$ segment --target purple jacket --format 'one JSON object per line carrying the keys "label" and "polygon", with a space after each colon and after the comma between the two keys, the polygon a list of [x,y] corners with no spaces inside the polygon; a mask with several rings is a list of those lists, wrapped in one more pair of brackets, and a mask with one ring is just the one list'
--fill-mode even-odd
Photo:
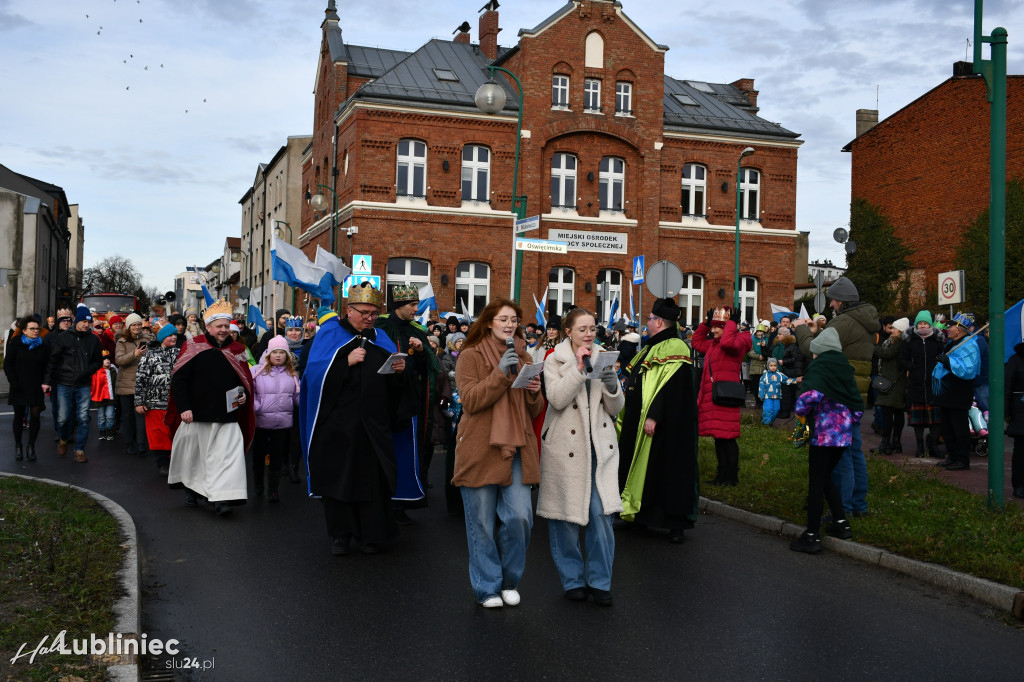
{"label": "purple jacket", "polygon": [[254,407],[256,418],[256,427],[266,429],[287,429],[292,427],[294,409],[299,406],[299,386],[297,378],[292,376],[282,367],[271,367],[269,374],[261,373],[262,366],[258,365],[251,368],[254,380]]}
{"label": "purple jacket", "polygon": [[863,411],[852,411],[843,404],[833,402],[817,390],[810,390],[800,395],[795,406],[795,413],[800,416],[814,417],[807,420],[812,432],[810,444],[820,446],[849,446],[852,442],[852,432],[861,419]]}

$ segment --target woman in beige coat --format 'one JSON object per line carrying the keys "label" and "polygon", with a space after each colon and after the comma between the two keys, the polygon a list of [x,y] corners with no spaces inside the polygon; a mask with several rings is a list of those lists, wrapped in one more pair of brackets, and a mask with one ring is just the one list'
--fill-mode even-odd
{"label": "woman in beige coat", "polygon": [[132,313],[126,318],[124,331],[116,342],[114,363],[118,369],[115,390],[121,409],[121,416],[126,442],[126,452],[130,455],[141,454],[147,450],[144,417],[136,413],[134,403],[136,375],[142,357],[146,351],[147,338],[142,336],[143,321],[139,315]]}
{"label": "woman in beige coat", "polygon": [[470,330],[456,367],[456,379],[464,412],[458,426],[453,485],[460,487],[464,504],[471,585],[477,602],[487,608],[516,605],[521,601],[517,588],[525,567],[525,559],[532,526],[532,503],[530,485],[539,482],[537,442],[530,420],[543,409],[540,376],[534,377],[526,388],[510,388],[518,372],[530,359],[520,327],[521,310],[514,301],[500,298],[488,303]]}
{"label": "woman in beige coat", "polygon": [[[537,514],[548,519],[551,552],[567,599],[583,602],[589,593],[599,605],[610,606],[613,601],[610,590],[614,552],[613,515],[622,510],[618,484],[619,453],[614,419],[624,406],[624,396],[612,365],[588,380],[585,357],[593,367],[593,359],[603,350],[594,345],[597,329],[594,314],[577,307],[565,317],[564,328],[567,338],[558,344],[545,361],[544,375],[548,404],[542,435],[541,478]],[[580,529],[585,530],[586,556],[584,561],[580,546]]]}

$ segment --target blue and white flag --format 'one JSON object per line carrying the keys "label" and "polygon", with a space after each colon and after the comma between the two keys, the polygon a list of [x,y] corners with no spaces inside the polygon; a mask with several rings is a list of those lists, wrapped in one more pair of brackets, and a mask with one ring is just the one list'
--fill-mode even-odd
{"label": "blue and white flag", "polygon": [[430,312],[437,309],[437,304],[432,286],[433,285],[429,283],[419,289],[419,300],[417,310],[417,316],[419,317],[421,324],[426,325],[429,320]]}
{"label": "blue and white flag", "polygon": [[635,325],[636,315],[634,305],[633,290],[632,285],[629,286],[630,302],[629,319],[630,323]]}
{"label": "blue and white flag", "polygon": [[1014,349],[1015,345],[1024,342],[1024,300],[1021,300],[1005,312],[1004,360],[1004,363],[1009,361],[1009,359],[1014,353]]}
{"label": "blue and white flag", "polygon": [[324,268],[313,264],[301,250],[284,241],[280,240],[274,236],[272,243],[272,275],[274,280],[305,290],[315,297],[328,304],[336,300],[333,288],[335,275]]}
{"label": "blue and white flag", "polygon": [[195,272],[203,294],[206,307],[208,307],[213,304],[215,300],[206,285],[207,279],[206,275],[202,273],[205,272],[197,266],[193,266]]}
{"label": "blue and white flag", "polygon": [[255,304],[249,304],[247,318],[247,324],[252,324],[256,330],[261,329],[265,331],[268,329],[263,315]]}
{"label": "blue and white flag", "polygon": [[331,274],[334,280],[333,286],[338,286],[342,284],[351,273],[351,268],[345,265],[342,260],[322,247],[318,245],[314,265],[324,269]]}
{"label": "blue and white flag", "polygon": [[619,305],[619,299],[617,296],[613,301],[611,307],[609,318],[606,326],[610,328],[614,323],[616,319],[616,315],[618,311]]}
{"label": "blue and white flag", "polygon": [[795,312],[787,308],[773,304],[770,304],[773,320],[778,324],[784,316],[794,319],[798,317]]}
{"label": "blue and white flag", "polygon": [[546,327],[547,321],[545,311],[547,298],[548,288],[546,288],[542,298],[541,302],[538,302],[536,295],[532,294],[536,309],[536,316],[537,322],[542,328]]}

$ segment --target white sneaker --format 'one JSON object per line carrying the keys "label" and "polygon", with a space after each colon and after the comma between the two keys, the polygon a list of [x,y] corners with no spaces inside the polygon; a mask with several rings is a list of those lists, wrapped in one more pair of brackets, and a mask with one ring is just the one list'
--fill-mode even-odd
{"label": "white sneaker", "polygon": [[496,596],[491,596],[484,600],[481,604],[484,608],[499,608],[503,606],[504,602],[502,597]]}
{"label": "white sneaker", "polygon": [[501,590],[501,598],[504,603],[509,606],[515,606],[519,604],[521,600],[520,595],[516,589]]}

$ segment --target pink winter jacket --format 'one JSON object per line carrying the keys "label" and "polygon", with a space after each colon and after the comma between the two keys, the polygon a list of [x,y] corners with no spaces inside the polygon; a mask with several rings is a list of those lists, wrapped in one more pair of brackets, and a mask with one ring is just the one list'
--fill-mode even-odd
{"label": "pink winter jacket", "polygon": [[287,429],[292,427],[294,409],[299,406],[299,383],[297,377],[293,377],[282,367],[271,367],[269,374],[259,372],[263,367],[258,365],[251,368],[254,380],[254,407],[256,418],[256,427],[266,429]]}
{"label": "pink winter jacket", "polygon": [[740,437],[740,408],[732,408],[715,405],[712,401],[712,384],[711,377],[713,373],[715,381],[742,381],[741,367],[743,359],[752,347],[752,340],[749,333],[738,331],[736,324],[730,320],[725,323],[722,337],[718,340],[714,340],[710,328],[704,323],[700,324],[694,334],[692,341],[693,348],[705,355],[698,399],[698,427],[699,435],[727,439],[734,439]]}

